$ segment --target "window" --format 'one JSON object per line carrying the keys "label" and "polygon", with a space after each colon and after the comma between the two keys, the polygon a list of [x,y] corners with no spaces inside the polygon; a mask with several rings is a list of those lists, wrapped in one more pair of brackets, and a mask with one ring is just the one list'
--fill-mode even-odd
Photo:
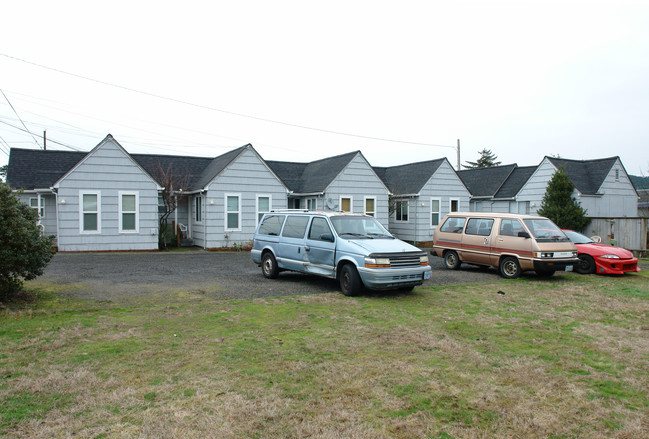
{"label": "window", "polygon": [[138,209],[138,193],[119,192],[119,209],[120,213],[119,222],[119,229],[120,233],[129,232],[139,232]]}
{"label": "window", "polygon": [[101,231],[100,209],[101,203],[100,199],[101,199],[99,192],[86,192],[80,191],[80,233],[100,233]]}
{"label": "window", "polygon": [[271,195],[257,195],[257,222],[261,221],[261,219],[265,213],[270,212],[271,208]]}
{"label": "window", "polygon": [[440,214],[441,200],[438,198],[431,198],[431,222],[430,224],[433,228],[439,225],[440,218]]}
{"label": "window", "polygon": [[340,200],[340,210],[344,212],[352,212],[352,198],[350,197],[341,197]]}
{"label": "window", "polygon": [[396,202],[395,211],[396,217],[396,221],[400,221],[407,222],[408,220],[408,200],[401,200]]}
{"label": "window", "polygon": [[524,231],[524,229],[519,221],[514,219],[502,219],[500,227],[500,235],[509,236],[518,236],[518,232]]}
{"label": "window", "polygon": [[240,199],[240,195],[234,194],[226,194],[225,198],[226,214],[226,221],[225,230],[241,230]]}
{"label": "window", "polygon": [[312,240],[322,240],[323,235],[327,234],[333,237],[331,230],[327,222],[324,218],[314,217],[309,231],[308,238]]}
{"label": "window", "polygon": [[40,201],[40,209],[39,206],[39,198],[31,198],[30,197],[29,202],[30,207],[37,210],[39,217],[43,217],[44,215],[44,201],[42,198]]}
{"label": "window", "polygon": [[371,216],[375,216],[375,207],[376,201],[375,197],[366,197],[365,200],[365,214]]}
{"label": "window", "polygon": [[283,237],[296,238],[304,238],[305,233],[309,218],[308,216],[288,216],[286,219],[284,228],[282,234]]}
{"label": "window", "polygon": [[615,169],[615,181],[618,182],[620,181],[620,173],[619,169]]}
{"label": "window", "polygon": [[459,218],[449,217],[445,222],[440,229],[441,232],[454,233],[462,234],[463,229],[466,222],[466,218]]}
{"label": "window", "polygon": [[269,215],[265,217],[265,218],[259,228],[258,234],[266,235],[279,236],[284,220],[284,216],[273,215]]}
{"label": "window", "polygon": [[459,199],[450,199],[450,212],[457,212],[461,209],[459,209],[460,203]]}
{"label": "window", "polygon": [[307,209],[310,210],[317,210],[317,199],[315,198],[310,198],[312,199],[307,199]]}
{"label": "window", "polygon": [[195,199],[195,222],[200,223],[202,222],[202,196],[196,196]]}
{"label": "window", "polygon": [[468,220],[465,232],[467,235],[471,235],[488,236],[490,235],[494,220],[493,219],[479,218],[472,218]]}

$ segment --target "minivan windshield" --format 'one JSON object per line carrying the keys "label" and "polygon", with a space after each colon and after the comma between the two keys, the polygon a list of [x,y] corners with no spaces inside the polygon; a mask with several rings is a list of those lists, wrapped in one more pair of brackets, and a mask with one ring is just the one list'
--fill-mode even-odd
{"label": "minivan windshield", "polygon": [[569,239],[553,222],[546,218],[529,218],[523,220],[537,242],[562,242],[569,241]]}
{"label": "minivan windshield", "polygon": [[338,236],[348,239],[352,238],[365,239],[394,239],[392,235],[374,218],[361,216],[333,216],[331,221]]}

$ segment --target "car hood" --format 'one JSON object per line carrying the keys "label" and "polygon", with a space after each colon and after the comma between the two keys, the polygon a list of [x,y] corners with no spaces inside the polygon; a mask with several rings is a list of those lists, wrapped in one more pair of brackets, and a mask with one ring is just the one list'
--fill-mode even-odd
{"label": "car hood", "polygon": [[631,259],[634,257],[631,252],[623,248],[599,243],[590,243],[588,244],[576,244],[579,252],[589,254],[593,256],[600,256],[608,254],[612,254],[617,256],[622,259]]}
{"label": "car hood", "polygon": [[366,254],[377,253],[394,253],[417,252],[421,252],[420,249],[405,242],[395,239],[355,239],[353,240],[346,240],[350,245],[360,247],[368,253]]}

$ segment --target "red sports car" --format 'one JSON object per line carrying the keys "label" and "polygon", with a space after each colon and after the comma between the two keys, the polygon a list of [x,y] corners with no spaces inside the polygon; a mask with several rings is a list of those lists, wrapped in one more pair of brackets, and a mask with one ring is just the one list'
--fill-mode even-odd
{"label": "red sports car", "polygon": [[589,274],[593,273],[604,274],[623,274],[626,272],[631,272],[642,271],[637,265],[638,261],[630,251],[619,247],[598,243],[587,237],[574,231],[568,230],[563,231],[576,246],[578,250],[578,256],[582,263],[575,266],[574,271],[583,274]]}

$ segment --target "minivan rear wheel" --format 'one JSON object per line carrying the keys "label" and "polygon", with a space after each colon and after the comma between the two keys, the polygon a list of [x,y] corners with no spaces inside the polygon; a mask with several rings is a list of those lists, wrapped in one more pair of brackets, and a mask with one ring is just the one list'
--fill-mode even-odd
{"label": "minivan rear wheel", "polygon": [[356,296],[360,292],[362,285],[359,275],[356,269],[353,265],[349,264],[345,264],[341,270],[339,281],[341,290],[344,295],[349,296]]}
{"label": "minivan rear wheel", "polygon": [[501,260],[499,267],[501,275],[505,278],[510,279],[514,279],[519,277],[521,273],[521,268],[517,258],[509,256],[511,257],[506,257]]}
{"label": "minivan rear wheel", "polygon": [[272,253],[266,252],[262,257],[262,272],[264,276],[269,279],[275,279],[278,275],[279,271],[276,260]]}
{"label": "minivan rear wheel", "polygon": [[460,268],[461,262],[457,253],[456,252],[451,250],[452,251],[447,251],[444,255],[444,262],[447,269],[456,270]]}

